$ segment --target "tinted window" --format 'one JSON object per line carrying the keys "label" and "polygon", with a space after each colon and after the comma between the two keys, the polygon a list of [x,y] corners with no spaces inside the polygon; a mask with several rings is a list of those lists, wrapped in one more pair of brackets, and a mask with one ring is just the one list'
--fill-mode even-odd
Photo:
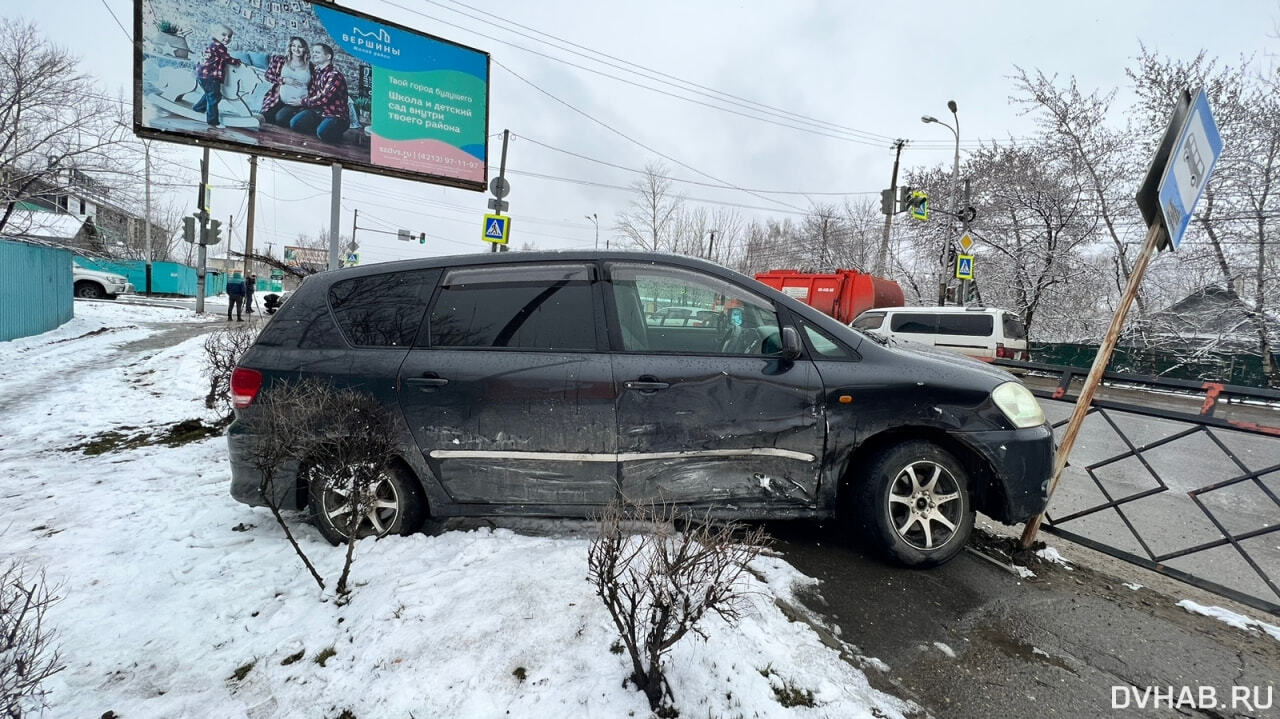
{"label": "tinted window", "polygon": [[430,347],[510,348],[541,350],[596,350],[596,324],[591,284],[595,271],[588,266],[559,264],[473,268],[453,270],[446,275],[429,320]]}
{"label": "tinted window", "polygon": [[882,326],[884,318],[884,313],[864,313],[855,319],[851,324],[852,327],[863,330],[871,330],[878,329]]}
{"label": "tinted window", "polygon": [[433,288],[436,270],[388,273],[355,278],[334,283],[329,292],[329,303],[339,327],[352,345],[367,347],[395,347],[411,345],[424,315],[427,300]]}
{"label": "tinted window", "polygon": [[1027,334],[1024,325],[1017,316],[1009,313],[1003,313],[1003,330],[1006,339],[1013,340],[1026,340]]}
{"label": "tinted window", "polygon": [[272,317],[256,341],[259,345],[309,349],[346,348],[347,344],[334,323],[321,291],[312,292],[305,282]]}
{"label": "tinted window", "polygon": [[993,332],[993,317],[989,314],[978,314],[943,314],[938,316],[939,320],[938,334],[952,335],[990,337]]}
{"label": "tinted window", "polygon": [[938,315],[929,313],[900,313],[893,313],[890,323],[891,332],[931,334],[937,332]]}

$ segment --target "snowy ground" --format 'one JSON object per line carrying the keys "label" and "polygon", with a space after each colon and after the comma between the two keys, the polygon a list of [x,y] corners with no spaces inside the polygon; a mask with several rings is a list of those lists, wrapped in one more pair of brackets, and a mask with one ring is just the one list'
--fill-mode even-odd
{"label": "snowy ground", "polygon": [[[45,572],[63,598],[50,613],[66,668],[47,683],[50,717],[226,717],[360,717],[648,717],[645,697],[623,684],[629,660],[609,650],[616,637],[607,614],[585,578],[588,531],[582,524],[554,525],[542,534],[489,529],[361,542],[353,572],[357,591],[345,607],[316,587],[266,510],[246,508],[230,499],[224,441],[218,437],[177,447],[147,446],[88,456],[71,448],[112,429],[163,427],[185,419],[204,418],[201,334],[170,347],[148,346],[147,338],[193,319],[185,310],[77,302],[75,320],[45,335],[0,344],[0,515],[0,563],[16,557]],[[910,712],[908,704],[870,688],[864,675],[823,644],[807,624],[789,621],[774,603],[810,580],[776,557],[754,562],[747,612],[735,628],[707,619],[708,641],[688,637],[670,655],[668,673],[682,717],[897,717]],[[334,586],[343,556],[294,518],[301,544]],[[773,690],[785,683],[814,693],[814,707],[782,707]]]}

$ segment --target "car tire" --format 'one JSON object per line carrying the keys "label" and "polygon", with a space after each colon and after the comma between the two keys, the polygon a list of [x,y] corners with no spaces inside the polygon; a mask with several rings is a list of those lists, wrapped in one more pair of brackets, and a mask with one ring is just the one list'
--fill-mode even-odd
{"label": "car tire", "polygon": [[[420,530],[426,518],[426,504],[417,480],[402,466],[393,463],[385,468],[375,484],[373,491],[378,505],[362,519],[357,529],[357,536],[361,538],[371,536],[408,535]],[[344,507],[350,507],[347,493],[333,482],[327,482],[325,477],[331,477],[338,473],[325,471],[322,467],[312,465],[303,469],[308,489],[308,503],[313,523],[331,544],[340,545],[347,541]]]}
{"label": "car tire", "polygon": [[967,475],[960,463],[950,454],[930,441],[913,440],[885,449],[874,458],[859,482],[855,510],[863,533],[891,560],[908,567],[933,567],[947,562],[963,549],[973,528],[974,518]]}
{"label": "car tire", "polygon": [[105,290],[99,285],[93,282],[87,281],[81,281],[74,284],[74,296],[83,299],[103,299],[106,295]]}

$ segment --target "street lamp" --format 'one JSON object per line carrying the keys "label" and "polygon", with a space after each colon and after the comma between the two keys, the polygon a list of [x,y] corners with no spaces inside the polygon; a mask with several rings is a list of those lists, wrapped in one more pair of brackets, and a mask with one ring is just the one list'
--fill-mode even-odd
{"label": "street lamp", "polygon": [[599,231],[597,213],[593,213],[590,215],[586,215],[585,219],[592,221],[595,226],[595,248],[598,252]]}
{"label": "street lamp", "polygon": [[[959,127],[956,102],[950,99],[946,105],[953,115],[954,126],[929,115],[922,116],[921,121],[926,124],[939,124],[951,131],[955,140],[955,149],[953,159],[952,184],[949,209],[952,217],[950,224],[951,230],[954,235],[954,217],[958,210],[958,191]],[[941,270],[939,285],[939,305],[945,304],[946,266],[947,249],[952,241],[950,236],[945,244],[940,262]]]}

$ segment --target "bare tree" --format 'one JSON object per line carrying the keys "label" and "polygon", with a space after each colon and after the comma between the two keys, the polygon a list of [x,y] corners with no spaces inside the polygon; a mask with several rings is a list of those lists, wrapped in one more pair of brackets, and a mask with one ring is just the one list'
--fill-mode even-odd
{"label": "bare tree", "polygon": [[[606,507],[599,521],[599,532],[588,552],[589,577],[607,608],[630,657],[633,669],[630,679],[646,696],[653,711],[672,717],[670,688],[663,674],[662,659],[688,632],[706,638],[698,624],[707,613],[713,613],[733,624],[740,616],[740,603],[745,591],[739,581],[747,566],[765,547],[767,538],[762,528],[746,531],[737,523],[711,524],[706,516],[681,533],[671,529],[676,514],[672,506],[647,506],[615,501]],[[628,520],[640,522],[642,533],[633,537],[623,526]]]}
{"label": "bare tree", "polygon": [[0,575],[0,714],[9,719],[18,719],[24,715],[24,710],[43,709],[45,693],[41,685],[46,679],[64,669],[58,649],[54,645],[54,634],[45,621],[47,612],[59,599],[49,588],[43,572],[31,577],[20,562],[11,561]]}
{"label": "bare tree", "polygon": [[635,194],[628,206],[617,218],[614,230],[639,248],[652,251],[675,251],[674,225],[682,204],[672,191],[672,181],[667,175],[667,169],[664,164],[646,164],[644,176],[632,183],[631,187]]}
{"label": "bare tree", "polygon": [[77,184],[102,181],[102,177],[124,177],[133,169],[124,165],[115,151],[131,134],[126,124],[125,103],[102,95],[95,79],[79,70],[79,59],[48,41],[33,23],[0,17],[0,233],[4,230],[19,203],[40,196],[54,196]]}

